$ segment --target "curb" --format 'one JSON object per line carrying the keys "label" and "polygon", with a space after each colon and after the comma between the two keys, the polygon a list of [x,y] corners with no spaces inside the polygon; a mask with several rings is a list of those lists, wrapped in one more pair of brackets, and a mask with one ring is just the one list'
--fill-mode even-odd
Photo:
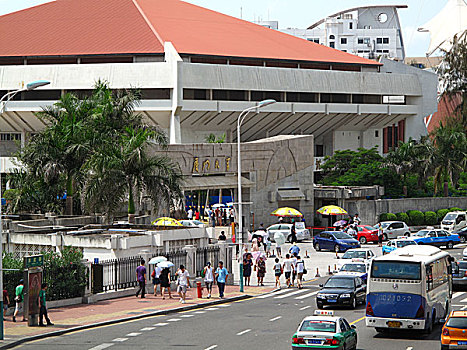
{"label": "curb", "polygon": [[111,320],[65,329],[23,338],[1,346],[0,349],[10,349],[16,347],[25,343],[42,339],[59,336],[73,332],[85,330],[102,326],[111,325],[161,315],[164,315],[203,308],[209,306],[223,304],[252,298],[254,296],[248,295],[241,295],[239,296],[233,297],[226,299],[222,299],[199,304],[180,307],[166,310],[162,310],[150,313]]}

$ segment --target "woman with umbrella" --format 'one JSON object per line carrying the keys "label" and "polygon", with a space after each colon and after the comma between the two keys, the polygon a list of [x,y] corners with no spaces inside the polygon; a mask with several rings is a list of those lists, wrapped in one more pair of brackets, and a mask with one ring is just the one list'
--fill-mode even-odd
{"label": "woman with umbrella", "polygon": [[243,261],[243,275],[245,279],[245,285],[248,286],[250,285],[250,281],[253,263],[251,254],[247,254],[245,259]]}
{"label": "woman with umbrella", "polygon": [[162,269],[160,276],[161,288],[161,292],[163,296],[163,299],[165,299],[165,291],[168,290],[169,298],[172,299],[170,284],[170,272],[169,268],[174,265],[174,264],[168,261],[163,261],[158,264]]}

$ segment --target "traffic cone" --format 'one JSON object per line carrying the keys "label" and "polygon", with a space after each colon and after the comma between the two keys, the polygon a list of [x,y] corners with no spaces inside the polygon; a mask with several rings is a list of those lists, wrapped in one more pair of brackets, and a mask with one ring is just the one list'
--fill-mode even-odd
{"label": "traffic cone", "polygon": [[308,254],[307,249],[306,251],[305,258],[310,258],[310,256]]}
{"label": "traffic cone", "polygon": [[315,277],[321,277],[319,273],[319,268],[316,268],[316,273]]}
{"label": "traffic cone", "polygon": [[331,268],[328,264],[328,275],[332,275]]}

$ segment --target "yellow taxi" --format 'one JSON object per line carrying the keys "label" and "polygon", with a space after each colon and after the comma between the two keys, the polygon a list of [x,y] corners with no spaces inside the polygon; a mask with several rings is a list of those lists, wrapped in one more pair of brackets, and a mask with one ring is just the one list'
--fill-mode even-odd
{"label": "yellow taxi", "polygon": [[441,350],[456,349],[467,349],[467,311],[452,311],[446,321],[442,329],[441,340]]}

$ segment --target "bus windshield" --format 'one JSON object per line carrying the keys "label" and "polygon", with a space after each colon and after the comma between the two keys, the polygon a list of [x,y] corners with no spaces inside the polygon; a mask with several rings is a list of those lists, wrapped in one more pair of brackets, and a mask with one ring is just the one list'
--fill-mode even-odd
{"label": "bus windshield", "polygon": [[373,261],[371,273],[371,277],[380,278],[398,279],[417,280],[421,280],[421,267],[420,263],[412,262],[386,261]]}

